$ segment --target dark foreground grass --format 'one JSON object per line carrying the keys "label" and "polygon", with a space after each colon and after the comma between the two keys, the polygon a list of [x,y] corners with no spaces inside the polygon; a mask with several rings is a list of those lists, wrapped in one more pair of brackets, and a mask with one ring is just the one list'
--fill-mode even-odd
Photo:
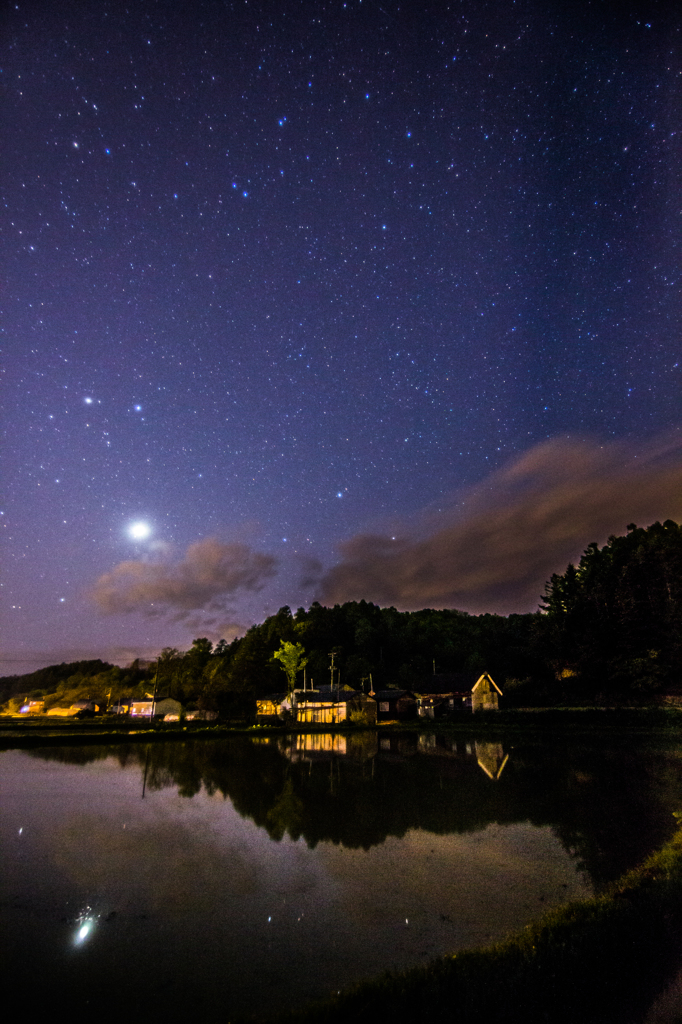
{"label": "dark foreground grass", "polygon": [[673,839],[638,868],[626,874],[605,894],[555,910],[514,937],[486,949],[467,951],[439,959],[427,966],[365,982],[326,1003],[276,1018],[279,1024],[331,1024],[354,1021],[447,1022],[451,1024],[534,1024],[538,1022],[569,1024],[630,1024],[642,1020],[655,996],[679,969],[682,952],[682,831],[679,827]]}

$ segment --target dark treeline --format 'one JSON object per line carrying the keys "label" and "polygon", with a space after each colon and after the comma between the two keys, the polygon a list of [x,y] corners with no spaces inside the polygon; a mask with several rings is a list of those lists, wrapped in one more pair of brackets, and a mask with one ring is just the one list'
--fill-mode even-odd
{"label": "dark treeline", "polygon": [[597,544],[590,544],[577,567],[570,565],[564,575],[553,575],[547,586],[541,640],[544,647],[544,658],[559,676],[575,672],[576,686],[580,690],[580,683],[612,693],[626,691],[652,692],[680,681],[680,656],[682,652],[682,528],[671,519],[644,529],[629,525],[627,536],[611,537],[608,544],[600,549]]}
{"label": "dark treeline", "polygon": [[503,689],[507,705],[536,705],[624,699],[644,700],[679,683],[679,667],[682,650],[682,527],[670,520],[645,528],[629,527],[626,536],[611,538],[603,548],[591,543],[577,566],[569,565],[564,575],[554,575],[547,584],[542,610],[531,614],[473,615],[454,610],[397,611],[362,601],[327,607],[317,604],[293,612],[286,606],[230,644],[197,638],[187,653],[166,647],[152,668],[123,670],[98,661],[51,667],[28,676],[0,679],[0,700],[15,694],[47,696],[46,709],[68,699],[143,696],[156,686],[158,695],[176,696],[185,706],[218,710],[224,717],[247,718],[255,714],[255,698],[286,690],[286,677],[274,655],[283,641],[302,645],[307,659],[307,684],[318,686],[331,682],[330,663],[334,653],[334,684],[367,690],[391,687],[427,690],[430,676],[444,673],[488,671]]}

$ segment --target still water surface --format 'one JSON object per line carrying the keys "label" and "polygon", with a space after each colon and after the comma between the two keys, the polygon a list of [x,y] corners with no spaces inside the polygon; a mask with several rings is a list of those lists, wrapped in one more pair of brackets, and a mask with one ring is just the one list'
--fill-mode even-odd
{"label": "still water surface", "polygon": [[305,1003],[387,969],[406,967],[467,946],[489,943],[519,929],[553,905],[594,893],[667,839],[675,826],[672,812],[682,807],[681,752],[677,746],[608,739],[576,743],[441,737],[422,733],[389,737],[368,733],[345,736],[322,734],[254,740],[239,738],[39,749],[0,753],[3,867],[1,885],[5,975],[22,987],[33,1010],[53,1013],[63,1003],[80,1016],[90,1010],[130,1020],[228,1020],[240,1014],[265,1014]]}

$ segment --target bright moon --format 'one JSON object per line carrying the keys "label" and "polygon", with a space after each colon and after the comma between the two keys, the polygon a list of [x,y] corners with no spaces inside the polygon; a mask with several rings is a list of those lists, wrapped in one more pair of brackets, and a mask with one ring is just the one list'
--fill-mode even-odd
{"label": "bright moon", "polygon": [[150,536],[151,530],[148,524],[144,522],[135,522],[129,528],[129,533],[132,538],[136,540],[142,540]]}

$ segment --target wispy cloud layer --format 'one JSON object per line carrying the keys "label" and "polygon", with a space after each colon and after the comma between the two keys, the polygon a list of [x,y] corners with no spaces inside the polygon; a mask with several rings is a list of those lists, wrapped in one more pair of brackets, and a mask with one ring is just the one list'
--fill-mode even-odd
{"label": "wispy cloud layer", "polygon": [[277,560],[273,556],[255,551],[247,545],[238,543],[228,544],[211,538],[190,544],[181,562],[123,561],[96,581],[91,596],[101,612],[108,614],[139,612],[154,614],[174,613],[181,616],[200,610],[223,608],[225,600],[231,598],[238,592],[256,592],[276,573]]}
{"label": "wispy cloud layer", "polygon": [[502,613],[535,609],[550,573],[563,570],[593,540],[603,543],[611,533],[622,533],[632,520],[644,526],[658,519],[682,519],[682,440],[677,436],[636,449],[619,443],[602,444],[561,440],[548,441],[537,446],[463,495],[451,510],[431,519],[430,529],[393,540],[387,536],[360,534],[341,544],[342,560],[322,577],[319,596],[326,604],[362,598],[408,610],[426,607],[456,607],[473,612],[494,611]]}

